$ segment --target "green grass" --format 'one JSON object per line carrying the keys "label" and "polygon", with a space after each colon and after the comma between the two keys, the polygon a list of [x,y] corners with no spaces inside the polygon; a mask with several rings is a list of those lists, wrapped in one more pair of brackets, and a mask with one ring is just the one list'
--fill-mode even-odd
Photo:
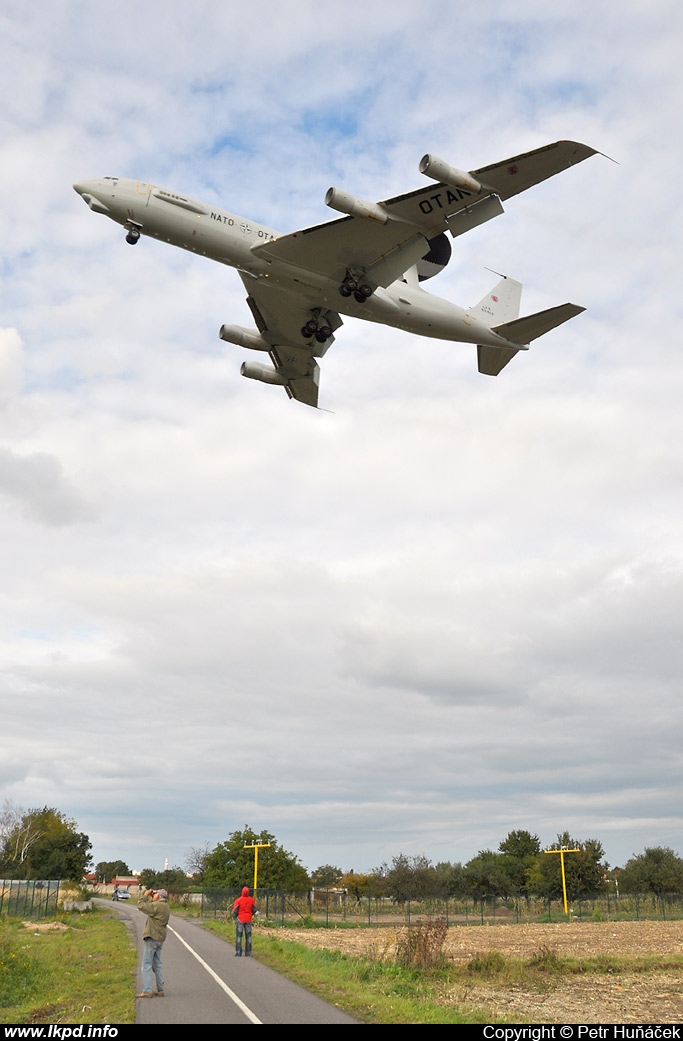
{"label": "green grass", "polygon": [[[0,918],[0,1023],[41,1024],[52,1022],[75,1024],[133,1023],[135,1019],[135,984],[136,948],[122,921],[102,911],[83,913],[61,914],[56,918],[31,923],[28,929],[21,920]],[[67,926],[64,928],[40,929],[45,925]]]}

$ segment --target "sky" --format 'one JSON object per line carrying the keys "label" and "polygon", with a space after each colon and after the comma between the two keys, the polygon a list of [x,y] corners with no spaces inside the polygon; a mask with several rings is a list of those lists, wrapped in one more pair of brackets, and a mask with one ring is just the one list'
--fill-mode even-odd
{"label": "sky", "polygon": [[[185,864],[190,849],[219,843],[243,826],[267,830],[311,871],[323,863],[366,872],[400,853],[463,863],[522,828],[549,844],[561,833],[600,840],[612,867],[658,844],[683,853],[681,705],[683,585],[683,345],[679,262],[683,230],[680,199],[683,9],[675,0],[609,1],[492,0],[484,4],[277,0],[119,0],[115,7],[71,0],[41,4],[0,0],[0,670],[0,798],[20,807],[55,806],[91,837],[94,862],[123,858],[133,870]],[[347,319],[323,361],[319,411],[238,374],[247,353],[218,339],[220,324],[253,325],[236,271],[147,238],[131,250],[120,227],[87,209],[71,184],[104,174],[140,178],[288,232],[335,217],[323,204],[330,184],[375,201],[424,186],[418,160],[429,151],[468,171],[560,140],[584,141],[601,153],[505,204],[505,214],[454,241],[452,261],[425,289],[461,305],[475,304],[504,273],[523,282],[522,315],[571,300],[587,311],[534,344],[495,379],[478,375],[475,349]]]}

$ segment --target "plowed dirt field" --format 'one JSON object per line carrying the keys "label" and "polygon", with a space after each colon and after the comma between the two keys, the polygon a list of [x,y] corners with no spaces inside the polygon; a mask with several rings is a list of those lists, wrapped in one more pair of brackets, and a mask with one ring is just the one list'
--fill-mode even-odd
{"label": "plowed dirt field", "polygon": [[[439,1003],[480,1009],[493,1019],[505,1018],[512,1021],[543,1023],[658,1023],[677,1024],[683,1022],[683,969],[663,968],[645,972],[635,972],[627,969],[623,972],[555,976],[541,974],[527,987],[511,987],[495,982],[488,985],[465,981],[443,989]],[[453,927],[449,929],[445,949],[449,959],[465,962],[491,951],[526,960],[545,952],[584,958],[607,955],[630,958],[657,956],[663,959],[683,955],[683,922],[640,922],[608,923],[513,924]],[[356,956],[391,957],[398,929],[379,927],[375,929],[287,931],[287,937],[312,947],[335,949]]]}

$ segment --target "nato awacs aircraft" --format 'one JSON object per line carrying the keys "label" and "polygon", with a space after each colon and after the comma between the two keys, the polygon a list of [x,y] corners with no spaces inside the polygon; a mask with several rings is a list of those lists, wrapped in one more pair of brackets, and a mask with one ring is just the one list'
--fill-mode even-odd
{"label": "nato awacs aircraft", "polygon": [[434,338],[477,345],[479,372],[494,376],[530,342],[585,310],[569,302],[520,319],[521,283],[505,277],[475,306],[465,309],[424,291],[420,284],[442,270],[450,260],[451,248],[446,232],[455,238],[504,212],[501,202],[597,153],[594,149],[576,142],[560,141],[490,166],[464,173],[429,153],[420,160],[419,171],[436,183],[378,203],[359,199],[338,188],[329,188],[324,202],[344,217],[285,235],[247,219],[143,181],[110,177],[75,183],[74,188],[93,211],[106,215],[126,229],[126,241],[134,246],[144,234],[236,268],[244,284],[256,329],[223,324],[218,335],[225,341],[269,355],[273,366],[245,360],[240,373],[249,378],[284,387],[289,396],[317,408],[320,359],[331,346],[344,314]]}

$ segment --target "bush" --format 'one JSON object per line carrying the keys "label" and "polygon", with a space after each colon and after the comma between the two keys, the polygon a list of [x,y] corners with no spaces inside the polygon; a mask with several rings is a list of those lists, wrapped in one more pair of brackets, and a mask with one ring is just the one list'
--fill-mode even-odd
{"label": "bush", "polygon": [[431,968],[443,963],[443,948],[447,935],[448,927],[445,917],[421,921],[410,924],[399,933],[396,942],[396,962],[405,968]]}
{"label": "bush", "polygon": [[527,964],[530,968],[542,973],[553,974],[561,973],[563,968],[563,961],[556,951],[546,945],[542,945],[534,956],[528,959]]}
{"label": "bush", "polygon": [[505,957],[500,951],[495,950],[491,950],[483,954],[475,956],[468,961],[467,966],[467,971],[472,974],[483,975],[488,977],[500,975],[505,970],[507,963]]}

